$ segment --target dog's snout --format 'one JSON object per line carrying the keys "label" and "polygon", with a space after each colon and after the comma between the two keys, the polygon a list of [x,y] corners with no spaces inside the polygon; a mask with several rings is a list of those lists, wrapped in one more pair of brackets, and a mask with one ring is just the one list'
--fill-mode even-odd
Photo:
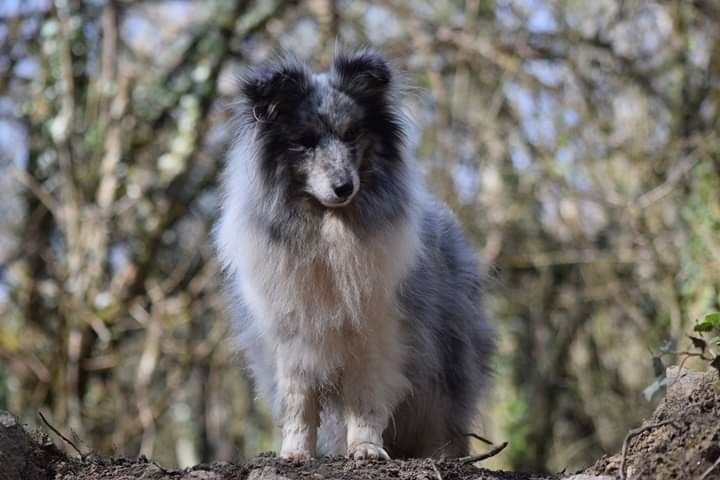
{"label": "dog's snout", "polygon": [[337,142],[331,141],[327,147],[318,149],[312,158],[308,160],[306,191],[323,205],[332,208],[343,207],[350,203],[360,186],[358,171],[351,153],[342,145]]}
{"label": "dog's snout", "polygon": [[333,189],[334,193],[336,194],[338,198],[345,199],[353,193],[354,187],[352,179],[341,184],[335,185],[334,184]]}

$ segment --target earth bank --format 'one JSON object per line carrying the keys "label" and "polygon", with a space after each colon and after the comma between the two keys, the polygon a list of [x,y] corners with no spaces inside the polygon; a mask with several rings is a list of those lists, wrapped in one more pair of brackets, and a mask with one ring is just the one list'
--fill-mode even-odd
{"label": "earth bank", "polygon": [[[549,475],[515,472],[491,471],[458,460],[436,461],[428,459],[395,460],[387,462],[373,461],[351,461],[344,458],[319,459],[308,462],[289,462],[267,453],[244,464],[217,463],[182,469],[167,468],[145,459],[109,458],[88,454],[82,459],[69,457],[62,453],[45,433],[26,429],[9,413],[0,411],[0,480],[231,480],[291,480],[295,479],[400,480],[410,479],[431,480],[606,480],[621,478],[623,452],[605,456],[584,471],[575,474]],[[669,383],[665,397],[651,418],[628,434],[624,469],[627,479],[683,479],[720,480],[720,391],[717,372],[698,373],[671,366],[667,373]]]}

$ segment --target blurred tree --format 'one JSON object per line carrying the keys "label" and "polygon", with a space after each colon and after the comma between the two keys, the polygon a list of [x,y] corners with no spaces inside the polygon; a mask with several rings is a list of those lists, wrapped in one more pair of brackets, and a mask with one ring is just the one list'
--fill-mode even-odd
{"label": "blurred tree", "polygon": [[653,377],[650,355],[664,339],[679,342],[698,316],[720,308],[720,146],[717,135],[720,103],[720,6],[708,1],[428,0],[356,1],[139,1],[33,1],[0,5],[0,148],[3,172],[0,199],[11,213],[0,215],[0,315],[1,403],[27,416],[42,407],[98,451],[153,455],[165,463],[235,458],[269,448],[270,425],[227,345],[228,331],[208,234],[217,206],[214,190],[223,152],[231,136],[226,127],[238,69],[284,48],[326,66],[337,40],[348,45],[372,44],[385,51],[411,79],[405,100],[413,122],[409,137],[430,185],[452,205],[488,264],[489,305],[502,335],[495,394],[484,418],[486,431],[512,440],[504,461],[515,468],[551,470],[578,466],[621,443],[625,430],[651,409],[640,393]]}
{"label": "blurred tree", "polygon": [[[184,463],[234,456],[234,448],[243,446],[242,428],[223,429],[229,415],[244,417],[252,410],[245,381],[228,383],[222,373],[230,360],[224,341],[228,335],[225,323],[208,321],[223,311],[207,234],[214,210],[212,193],[226,139],[218,140],[216,127],[228,117],[216,88],[223,68],[241,58],[234,43],[261,29],[276,11],[260,11],[244,2],[152,5],[111,1],[40,3],[11,15],[9,25],[20,25],[15,33],[8,30],[5,40],[33,73],[9,78],[8,88],[21,100],[15,105],[28,136],[26,164],[15,172],[24,189],[24,216],[18,227],[16,248],[8,262],[12,301],[3,328],[0,355],[8,360],[17,384],[12,388],[10,408],[32,412],[44,404],[59,422],[99,451],[140,452],[151,456],[161,433],[172,450],[174,436],[177,460],[167,448],[156,453]],[[165,50],[161,56],[141,44],[156,35]],[[219,392],[241,388],[232,404]],[[171,15],[161,31],[153,30],[164,14]]]}

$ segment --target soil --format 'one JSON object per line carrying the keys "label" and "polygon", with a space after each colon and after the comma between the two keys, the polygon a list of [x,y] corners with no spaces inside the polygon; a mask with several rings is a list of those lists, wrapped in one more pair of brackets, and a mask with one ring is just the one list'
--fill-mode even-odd
{"label": "soil", "polygon": [[[49,461],[35,456],[34,461],[24,464],[25,468],[32,464],[32,469],[15,469],[9,475],[0,473],[0,480],[127,480],[133,479],[156,480],[290,480],[298,479],[317,480],[372,480],[381,479],[404,480],[463,480],[467,479],[482,480],[556,480],[560,477],[486,470],[456,461],[435,461],[424,459],[381,461],[353,461],[341,457],[299,462],[289,461],[275,457],[272,453],[262,455],[245,464],[216,463],[207,465],[199,465],[183,470],[165,468],[144,458],[137,459],[115,458],[111,459],[99,457],[87,458],[83,461],[61,457],[53,457]],[[45,469],[39,467],[46,465]]]}
{"label": "soil", "polygon": [[[160,480],[283,480],[297,479],[318,480],[330,479],[455,480],[608,480],[620,477],[621,453],[599,459],[593,466],[573,476],[545,475],[487,470],[456,460],[436,460],[424,459],[381,461],[352,461],[341,457],[300,462],[287,461],[266,453],[242,465],[225,463],[201,465],[182,470],[166,468],[146,459],[107,458],[93,455],[80,459],[67,457],[57,449],[43,432],[27,432],[9,413],[0,412],[0,480],[127,480],[131,479]],[[667,370],[670,383],[665,398],[655,411],[653,418],[643,424],[644,431],[639,432],[628,441],[625,471],[628,479],[687,479],[720,480],[720,392],[716,373],[697,373],[675,368]]]}
{"label": "soil", "polygon": [[[720,480],[720,391],[717,372],[700,373],[671,367],[667,373],[669,384],[665,398],[655,411],[653,417],[642,424],[649,429],[637,435],[628,442],[626,472],[628,479],[642,478],[662,480],[685,479]],[[620,453],[602,458],[585,471],[591,474],[619,475],[622,457]],[[666,422],[661,426],[654,426]]]}

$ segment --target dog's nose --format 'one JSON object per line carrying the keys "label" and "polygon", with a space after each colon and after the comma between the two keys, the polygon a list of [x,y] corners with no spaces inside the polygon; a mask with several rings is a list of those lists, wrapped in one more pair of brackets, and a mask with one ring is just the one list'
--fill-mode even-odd
{"label": "dog's nose", "polygon": [[344,199],[351,195],[354,189],[353,183],[351,180],[346,182],[339,185],[334,186],[333,189],[334,192],[338,198]]}

